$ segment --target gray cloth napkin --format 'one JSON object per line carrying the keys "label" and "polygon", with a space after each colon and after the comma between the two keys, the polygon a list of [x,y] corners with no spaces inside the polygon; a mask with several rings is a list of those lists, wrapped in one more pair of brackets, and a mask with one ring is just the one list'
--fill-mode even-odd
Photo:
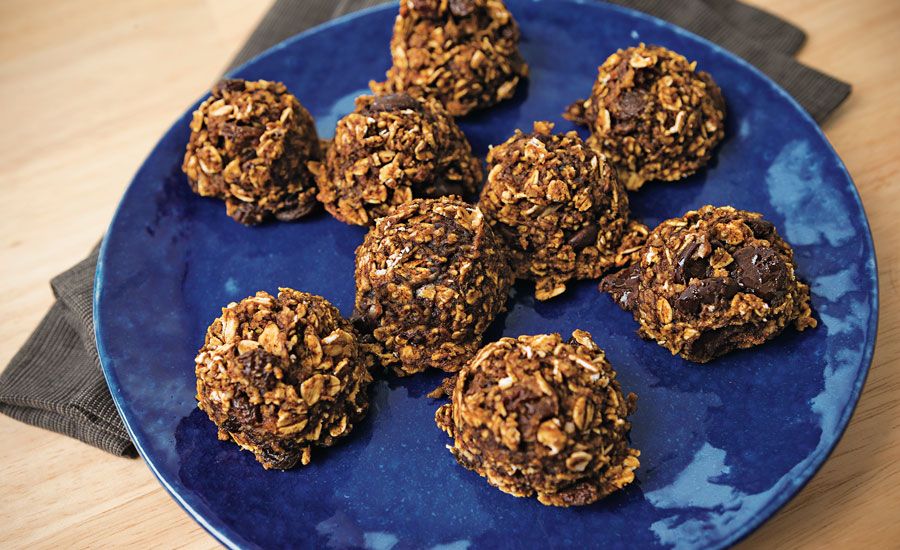
{"label": "gray cloth napkin", "polygon": [[[102,374],[95,344],[92,314],[92,291],[98,251],[95,247],[87,259],[50,281],[57,301],[0,376],[0,412],[27,423],[68,435],[117,455],[135,456],[135,449],[116,410]],[[672,22],[717,43],[747,60],[780,84],[820,123],[850,94],[850,86],[791,59],[806,39],[804,32],[786,21],[735,0],[614,0],[615,4],[633,8]],[[230,70],[293,34],[343,14],[378,4],[385,0],[277,0],[229,66]]]}

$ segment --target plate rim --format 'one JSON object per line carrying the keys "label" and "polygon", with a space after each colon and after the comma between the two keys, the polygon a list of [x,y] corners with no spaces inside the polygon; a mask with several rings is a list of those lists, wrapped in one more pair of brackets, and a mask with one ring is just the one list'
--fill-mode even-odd
{"label": "plate rim", "polygon": [[[727,536],[714,542],[719,548],[732,546],[750,535],[795,497],[813,478],[826,462],[844,435],[859,401],[870,372],[877,343],[880,314],[880,283],[877,254],[868,216],[858,188],[846,165],[820,126],[802,106],[774,80],[743,58],[717,44],[678,25],[634,9],[612,4],[603,0],[549,0],[555,2],[609,10],[665,28],[695,41],[734,62],[753,73],[769,86],[810,124],[837,161],[840,170],[850,183],[851,194],[863,215],[864,238],[872,252],[873,272],[871,294],[873,307],[866,328],[871,336],[865,347],[861,361],[863,369],[854,381],[850,397],[839,417],[837,428],[830,436],[830,441],[821,449],[815,449],[809,465],[800,472],[801,482],[779,493]],[[133,429],[130,417],[125,411],[117,377],[108,366],[109,360],[103,341],[104,331],[100,322],[100,300],[103,289],[109,239],[107,238],[122,213],[124,203],[129,191],[167,137],[173,132],[180,121],[194,109],[199,100],[206,96],[206,92],[188,108],[180,114],[161,136],[134,173],[117,205],[100,247],[94,281],[92,300],[92,316],[95,340],[102,371],[117,411],[137,452],[166,491],[201,527],[220,542],[230,548],[257,547],[223,522],[209,521],[197,508],[198,503],[192,502],[172,486],[145,453],[143,446]],[[373,13],[397,9],[393,1],[352,12],[327,21],[292,36],[256,55],[224,74],[222,78],[228,78],[260,60],[299,41],[354,19],[368,16]],[[540,3],[548,0],[517,0],[524,2]]]}

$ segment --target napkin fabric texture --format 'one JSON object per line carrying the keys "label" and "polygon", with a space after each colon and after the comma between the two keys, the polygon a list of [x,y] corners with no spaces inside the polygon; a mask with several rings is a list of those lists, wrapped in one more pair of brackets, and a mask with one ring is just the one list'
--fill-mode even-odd
{"label": "napkin fabric texture", "polygon": [[[96,247],[87,258],[50,281],[56,301],[37,328],[0,376],[0,412],[24,422],[70,436],[117,455],[136,456],[135,449],[116,410],[102,373],[95,342],[92,312],[93,282],[98,253]],[[743,58],[777,82],[801,104],[817,121],[821,122],[851,93],[849,85],[799,63],[792,58],[805,41],[805,32],[790,23],[736,0],[612,0],[615,4],[638,10],[671,22],[716,43]],[[290,36],[338,16],[385,2],[381,0],[277,0],[228,67],[229,71]],[[597,52],[599,63],[608,52]]]}

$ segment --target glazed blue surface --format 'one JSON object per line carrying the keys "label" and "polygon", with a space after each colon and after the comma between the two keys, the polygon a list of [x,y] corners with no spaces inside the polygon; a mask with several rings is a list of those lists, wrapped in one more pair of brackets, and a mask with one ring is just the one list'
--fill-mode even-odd
{"label": "glazed blue surface", "polygon": [[[606,350],[625,389],[639,394],[639,408],[633,419],[632,441],[643,452],[635,484],[597,504],[575,509],[551,508],[501,493],[455,463],[432,419],[438,403],[424,396],[440,381],[437,373],[374,382],[370,415],[341,445],[315,452],[310,466],[288,472],[264,471],[248,453],[216,439],[216,429],[195,405],[193,359],[207,327],[224,305],[263,289],[273,293],[281,285],[323,295],[349,316],[353,303],[353,254],[365,231],[320,215],[303,221],[246,228],[229,219],[221,202],[192,195],[180,167],[188,131],[189,111],[163,137],[129,187],[104,242],[95,287],[95,316],[100,357],[115,401],[143,457],[176,499],[209,531],[229,546],[367,548],[720,547],[744,537],[796,493],[828,456],[850,418],[869,367],[876,333],[877,285],[874,252],[864,212],[848,173],[817,127],[784,92],[749,66],[713,45],[658,20],[608,5],[506,0],[522,28],[522,50],[532,74],[513,100],[461,122],[478,155],[534,120],[550,119],[563,131],[573,127],[559,116],[569,102],[588,94],[599,63],[613,50],[643,41],[667,46],[699,62],[721,85],[729,107],[726,138],[710,168],[677,184],[650,184],[632,197],[634,215],[651,225],[708,203],[762,212],[794,246],[800,275],[809,282],[819,327],[801,334],[791,330],[758,349],[736,353],[705,366],[685,362],[635,335],[635,323],[591,282],[578,283],[564,296],[546,303],[534,303],[529,284],[515,287],[508,312],[494,324],[486,338],[587,329]],[[236,77],[283,80],[315,116],[321,136],[332,136],[335,120],[352,109],[352,99],[389,66],[388,44],[395,5],[340,20],[290,40],[238,70]]]}

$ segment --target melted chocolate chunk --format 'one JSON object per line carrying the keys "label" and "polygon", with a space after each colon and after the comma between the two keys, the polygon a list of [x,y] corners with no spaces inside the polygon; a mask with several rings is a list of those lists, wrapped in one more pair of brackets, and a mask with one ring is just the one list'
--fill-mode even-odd
{"label": "melted chocolate chunk", "polygon": [[740,290],[739,286],[732,278],[710,278],[701,280],[689,286],[676,298],[675,307],[678,311],[690,315],[696,315],[700,313],[702,306],[730,301]]}
{"label": "melted chocolate chunk", "polygon": [[687,352],[692,356],[705,360],[725,354],[737,348],[738,342],[738,336],[746,332],[752,332],[752,325],[730,325],[718,329],[705,331],[694,341],[688,347]]}
{"label": "melted chocolate chunk", "polygon": [[527,388],[515,387],[511,391],[503,393],[502,400],[504,407],[508,410],[523,410],[528,418],[538,424],[548,417],[552,417],[555,410],[553,401],[542,394],[537,394]]}
{"label": "melted chocolate chunk", "polygon": [[740,286],[770,303],[776,300],[784,295],[789,279],[788,267],[778,254],[773,249],[751,246],[746,246],[733,254],[734,262],[733,277]]}
{"label": "melted chocolate chunk", "polygon": [[596,244],[600,228],[599,225],[587,225],[572,235],[568,240],[568,244],[572,246],[576,251],[584,248],[588,246]]}
{"label": "melted chocolate chunk", "polygon": [[775,232],[775,226],[770,222],[762,218],[749,218],[744,220],[744,222],[751,230],[756,238],[770,240]]}
{"label": "melted chocolate chunk", "polygon": [[632,310],[636,302],[642,274],[639,264],[634,264],[630,267],[608,276],[603,279],[600,286],[601,290],[612,294],[616,299],[621,307],[626,310]]}
{"label": "melted chocolate chunk", "polygon": [[707,278],[709,271],[709,264],[705,258],[695,257],[702,243],[694,241],[685,247],[676,259],[677,265],[674,273],[676,282],[684,284],[689,282],[692,278],[701,279]]}
{"label": "melted chocolate chunk", "polygon": [[372,114],[380,112],[391,112],[407,110],[415,110],[421,112],[422,108],[421,104],[409,95],[404,93],[392,94],[376,96],[372,102],[361,111],[361,114]]}

